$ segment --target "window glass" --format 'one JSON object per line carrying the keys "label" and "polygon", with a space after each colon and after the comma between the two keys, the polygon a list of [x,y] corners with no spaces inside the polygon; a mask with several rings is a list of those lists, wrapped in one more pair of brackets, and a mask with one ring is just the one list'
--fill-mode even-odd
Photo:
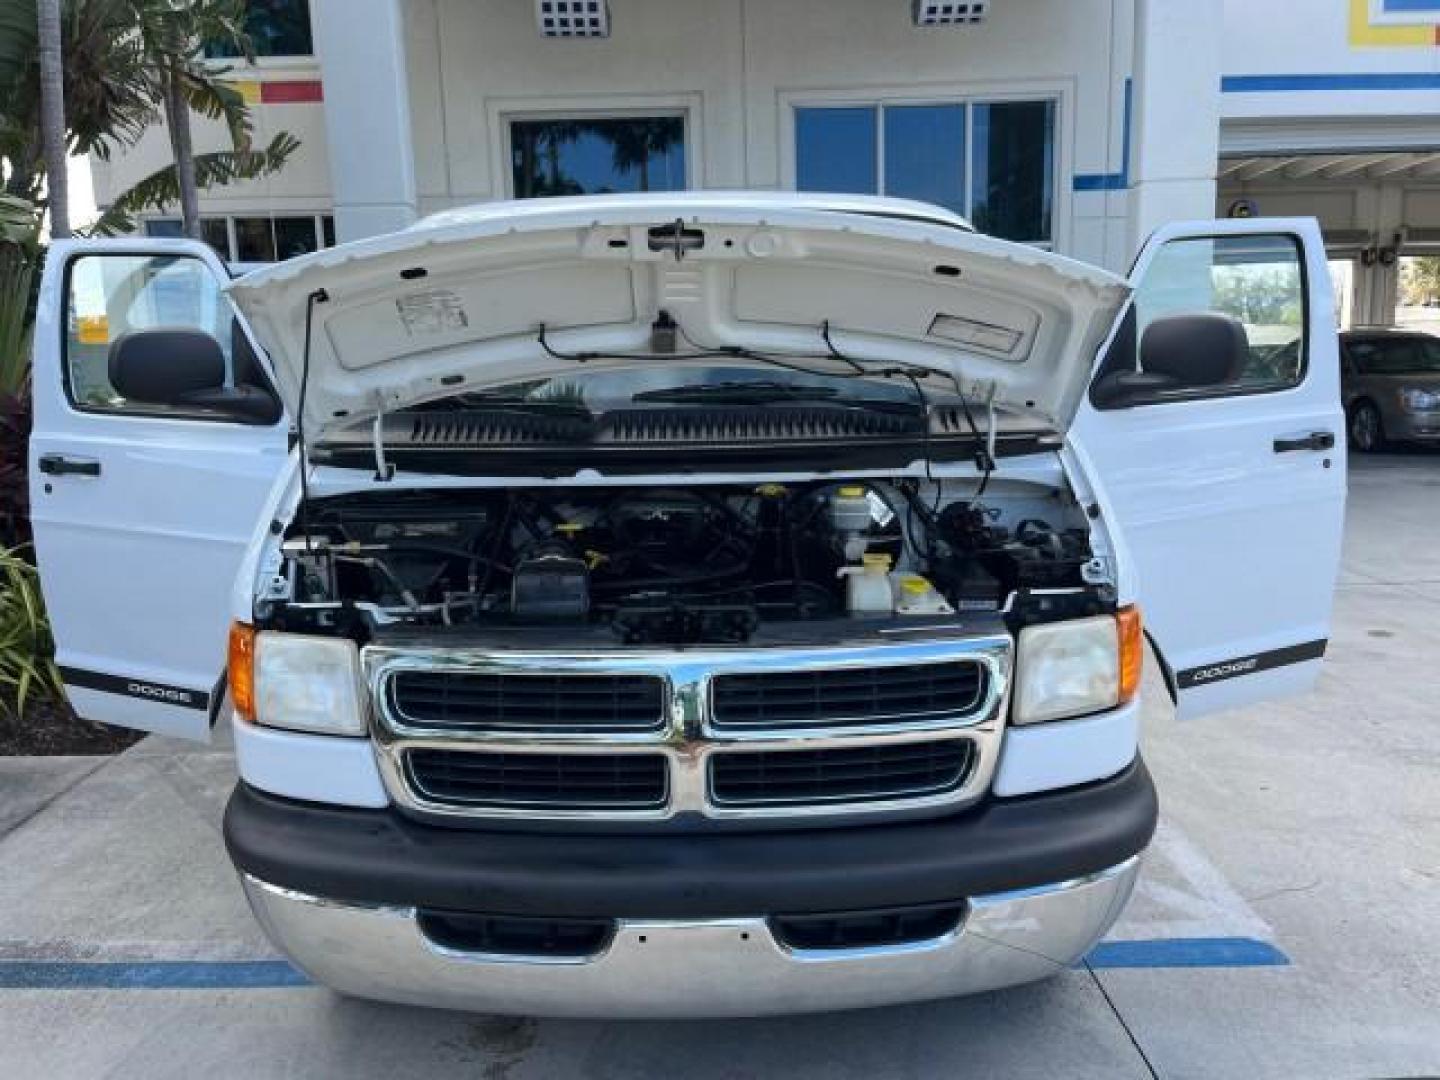
{"label": "window glass", "polygon": [[1278,389],[1297,384],[1302,379],[1305,350],[1306,308],[1301,253],[1297,240],[1280,234],[1177,239],[1164,245],[1155,256],[1134,298],[1140,336],[1156,318],[1209,312],[1228,315],[1242,326],[1248,344],[1239,370],[1226,382],[1212,388],[1218,391],[1263,388]]}
{"label": "window glass", "polygon": [[1050,240],[1051,235],[1054,177],[1054,102],[1042,101],[974,105],[972,170],[974,189],[971,219],[977,230],[1006,239],[1030,242]]}
{"label": "window glass", "polygon": [[233,219],[236,244],[236,259],[241,262],[275,262],[276,254],[270,219],[258,217],[238,217]]}
{"label": "window glass", "polygon": [[1440,338],[1415,335],[1351,343],[1348,348],[1358,373],[1371,375],[1440,374]]}
{"label": "window glass", "polygon": [[[256,57],[309,56],[314,54],[308,0],[246,0],[245,28],[251,39]],[[238,54],[221,43],[209,43],[204,50],[207,56],[217,58],[233,58]]]}
{"label": "window glass", "polygon": [[251,217],[236,217],[234,221],[236,237],[237,259],[241,262],[273,262],[317,250],[317,242],[314,215],[299,216]]}
{"label": "window glass", "polygon": [[327,248],[336,246],[336,235],[334,219],[332,215],[324,215],[321,219],[322,226],[323,242],[322,246]]}
{"label": "window glass", "polygon": [[1440,254],[1424,255],[1404,255],[1399,260],[1398,291],[1394,324],[1400,327],[1440,335]]}
{"label": "window glass", "polygon": [[878,194],[877,159],[877,110],[872,107],[846,108],[801,108],[796,110],[796,185],[798,190],[861,194]]}
{"label": "window glass", "polygon": [[309,215],[301,217],[278,217],[273,219],[277,257],[282,260],[317,250],[317,241],[314,216]]}
{"label": "window glass", "polygon": [[925,105],[921,106],[889,106],[884,109],[884,170],[886,195],[917,199],[946,207],[960,214],[965,214],[965,107],[960,105]]}
{"label": "window glass", "polygon": [[110,344],[127,332],[164,327],[201,329],[219,341],[229,363],[233,313],[213,272],[199,259],[183,256],[87,255],[76,258],[69,267],[65,351],[69,390],[73,401],[81,407],[111,411],[165,412],[165,406],[130,404],[113,389],[108,377]]}
{"label": "window glass", "polygon": [[184,236],[182,220],[178,219],[151,219],[144,222],[145,236],[161,238],[178,238]]}
{"label": "window glass", "polygon": [[1051,100],[971,105],[960,103],[796,108],[795,113],[796,186],[798,190],[866,194],[880,193],[930,202],[968,216],[979,231],[1021,242],[1050,243],[1053,225],[1055,104]]}
{"label": "window glass", "polygon": [[626,192],[683,190],[686,185],[684,118],[677,116],[621,118],[582,118],[515,121],[510,124],[513,190],[516,198]]}
{"label": "window glass", "polygon": [[201,238],[210,246],[224,259],[228,261],[232,259],[229,242],[227,222],[225,217],[218,218],[201,218]]}

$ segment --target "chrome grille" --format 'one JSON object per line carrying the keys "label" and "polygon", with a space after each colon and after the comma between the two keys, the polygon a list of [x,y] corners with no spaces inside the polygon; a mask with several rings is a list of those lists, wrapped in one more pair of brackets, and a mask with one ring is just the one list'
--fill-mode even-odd
{"label": "chrome grille", "polygon": [[526,753],[429,749],[418,749],[405,752],[402,763],[416,790],[433,800],[478,807],[531,807],[554,810],[600,810],[627,811],[653,809],[665,804],[667,764],[658,754],[592,754]]}
{"label": "chrome grille", "polygon": [[533,673],[405,670],[397,673],[389,685],[393,710],[406,724],[433,729],[484,732],[587,732],[606,733],[659,730],[664,721],[664,683],[656,677],[607,674],[552,675]]}
{"label": "chrome grille", "polygon": [[877,635],[827,646],[699,647],[651,653],[636,649],[547,652],[484,648],[421,649],[371,645],[362,654],[373,698],[372,731],[383,778],[394,802],[422,817],[655,822],[693,814],[719,821],[776,818],[816,825],[874,814],[919,813],[962,807],[984,795],[998,759],[1011,656],[1011,640],[1002,634],[966,637],[951,629],[951,635],[915,640]]}
{"label": "chrome grille", "polygon": [[855,669],[741,673],[720,675],[714,679],[712,694],[713,723],[717,730],[736,728],[833,726],[899,723],[939,716],[963,714],[974,708],[982,694],[984,668],[979,662],[969,660],[949,663],[900,665]]}
{"label": "chrome grille", "polygon": [[962,785],[974,760],[974,743],[964,739],[913,743],[885,744],[829,749],[723,752],[711,757],[711,793],[718,805],[752,807],[844,801],[853,803],[930,795],[953,790]]}

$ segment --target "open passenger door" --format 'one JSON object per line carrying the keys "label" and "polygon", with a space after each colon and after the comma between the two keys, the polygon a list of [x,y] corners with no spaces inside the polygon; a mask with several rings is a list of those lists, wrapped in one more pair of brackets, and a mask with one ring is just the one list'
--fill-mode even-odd
{"label": "open passenger door", "polygon": [[1304,691],[1314,684],[1325,649],[1341,549],[1346,469],[1334,304],[1320,231],[1314,220],[1253,219],[1176,224],[1160,230],[1146,243],[1132,274],[1134,297],[1106,349],[1071,431],[1072,449],[1095,484],[1102,514],[1118,531],[1136,580],[1121,583],[1121,592],[1138,599],[1182,718]]}
{"label": "open passenger door", "polygon": [[[196,240],[57,241],[50,250],[42,283],[34,339],[34,422],[29,463],[32,516],[41,580],[67,694],[77,712],[89,720],[205,740],[220,698],[233,579],[288,453],[287,425],[249,333],[221,288],[229,275],[212,249]],[[117,345],[156,330],[138,367],[117,368]],[[249,411],[230,407],[243,398]]]}

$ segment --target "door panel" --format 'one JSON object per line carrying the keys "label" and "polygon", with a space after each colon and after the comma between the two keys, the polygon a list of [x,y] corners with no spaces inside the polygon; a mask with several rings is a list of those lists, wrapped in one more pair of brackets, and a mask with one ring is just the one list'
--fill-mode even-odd
{"label": "door panel", "polygon": [[235,315],[221,288],[226,274],[216,255],[201,243],[175,240],[67,241],[52,246],[41,288],[34,347],[35,420],[30,449],[32,513],[42,585],[56,640],[57,657],[72,704],[86,719],[204,740],[222,673],[234,576],[287,456],[287,425],[249,426],[210,415],[124,401],[108,379],[108,345],[124,332],[163,326],[203,329],[217,338],[230,357]]}
{"label": "door panel", "polygon": [[[1147,325],[1166,315],[1203,312],[1229,316],[1245,329],[1245,358],[1224,381],[1157,392],[1152,400],[1104,410],[1085,402],[1070,436],[1100,491],[1102,512],[1122,532],[1134,577],[1121,587],[1141,604],[1148,629],[1171,674],[1181,717],[1191,717],[1306,690],[1316,678],[1328,636],[1333,591],[1339,564],[1345,493],[1344,421],[1341,409],[1333,301],[1319,229],[1311,220],[1252,220],[1171,225],[1151,239],[1133,271],[1135,341],[1143,341]],[[1107,355],[1103,368],[1141,367],[1140,349],[1130,343],[1130,356]]]}

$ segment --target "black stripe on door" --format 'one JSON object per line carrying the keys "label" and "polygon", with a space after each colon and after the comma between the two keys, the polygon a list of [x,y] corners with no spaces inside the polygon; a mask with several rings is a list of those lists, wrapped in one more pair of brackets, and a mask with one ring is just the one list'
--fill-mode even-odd
{"label": "black stripe on door", "polygon": [[1313,641],[1261,653],[1227,659],[1177,672],[1177,686],[1182,690],[1242,676],[1253,674],[1293,664],[1322,658],[1326,650],[1327,639]]}
{"label": "black stripe on door", "polygon": [[173,706],[202,710],[208,710],[211,695],[207,692],[136,678],[125,677],[62,666],[60,672],[64,683],[70,686],[133,697]]}

